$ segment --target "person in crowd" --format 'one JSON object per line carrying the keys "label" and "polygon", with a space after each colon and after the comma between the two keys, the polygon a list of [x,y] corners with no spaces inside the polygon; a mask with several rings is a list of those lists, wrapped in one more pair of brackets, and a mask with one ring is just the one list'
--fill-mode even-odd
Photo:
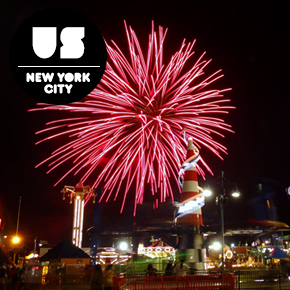
{"label": "person in crowd", "polygon": [[112,271],[113,266],[114,265],[110,264],[108,265],[107,265],[105,270],[104,273],[104,290],[111,290],[113,286],[113,278],[114,274],[113,269]]}
{"label": "person in crowd", "polygon": [[147,276],[155,276],[155,274],[157,270],[154,268],[153,268],[152,264],[148,264],[148,266],[146,270],[145,271]]}
{"label": "person in crowd", "polygon": [[17,267],[18,268],[13,267],[12,268],[9,275],[9,282],[10,290],[18,290],[19,286],[19,273],[20,269]]}
{"label": "person in crowd", "polygon": [[91,290],[102,290],[103,284],[103,274],[102,269],[100,264],[97,264],[94,269],[93,276],[92,274],[91,286]]}
{"label": "person in crowd", "polygon": [[169,261],[166,267],[165,272],[165,276],[169,276],[173,275],[174,266],[173,266],[172,262]]}
{"label": "person in crowd", "polygon": [[25,272],[25,268],[22,268],[19,272],[19,290],[24,290],[25,288],[25,278],[26,280]]}

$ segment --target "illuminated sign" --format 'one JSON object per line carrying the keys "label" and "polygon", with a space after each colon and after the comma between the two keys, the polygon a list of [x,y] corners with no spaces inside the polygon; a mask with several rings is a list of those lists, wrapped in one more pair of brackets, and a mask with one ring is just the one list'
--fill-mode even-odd
{"label": "illuminated sign", "polygon": [[132,255],[122,255],[113,248],[105,248],[101,250],[98,250],[96,257],[98,261],[98,263],[108,264],[116,264],[125,262],[132,258]]}
{"label": "illuminated sign", "polygon": [[226,258],[231,259],[233,256],[233,252],[230,250],[228,250],[225,254]]}
{"label": "illuminated sign", "polygon": [[165,253],[174,255],[175,253],[175,249],[173,247],[167,246],[163,247],[159,246],[155,247],[139,247],[138,250],[138,254],[140,255],[144,254],[142,255],[158,254]]}
{"label": "illuminated sign", "polygon": [[44,285],[46,281],[45,280],[45,275],[49,274],[48,273],[48,266],[43,266],[42,273],[41,283]]}

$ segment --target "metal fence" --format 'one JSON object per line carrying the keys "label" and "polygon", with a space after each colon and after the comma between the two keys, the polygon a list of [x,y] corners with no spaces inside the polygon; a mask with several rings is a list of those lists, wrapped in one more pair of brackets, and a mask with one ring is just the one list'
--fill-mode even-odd
{"label": "metal fence", "polygon": [[268,269],[270,270],[262,269],[254,269],[252,270],[239,270],[234,272],[235,276],[235,283],[238,290],[246,289],[250,290],[265,289],[282,289],[290,289],[289,273],[285,271],[278,269]]}
{"label": "metal fence", "polygon": [[164,276],[142,277],[131,277],[123,278],[115,276],[113,280],[114,280],[114,290],[132,290],[130,289],[139,290],[167,290],[171,289],[178,290],[186,290],[184,289],[193,290],[203,290],[207,289],[228,290],[233,290],[236,288],[235,283],[234,274],[228,273],[223,274],[217,274],[199,275],[177,276]]}
{"label": "metal fence", "polygon": [[[114,290],[125,290],[129,289],[144,290],[150,289],[155,290],[160,290],[179,289],[188,290],[193,289],[197,290],[204,289],[214,289],[241,290],[245,289],[250,290],[261,290],[266,289],[281,290],[290,289],[289,273],[279,270],[254,269],[252,270],[239,270],[232,273],[227,273],[223,275],[217,274],[199,273],[198,275],[176,276],[165,276],[160,275],[152,277],[147,277],[140,273],[140,276],[114,276]],[[91,275],[46,275],[45,279],[41,278],[33,283],[27,283],[26,286],[27,290],[90,290]]]}

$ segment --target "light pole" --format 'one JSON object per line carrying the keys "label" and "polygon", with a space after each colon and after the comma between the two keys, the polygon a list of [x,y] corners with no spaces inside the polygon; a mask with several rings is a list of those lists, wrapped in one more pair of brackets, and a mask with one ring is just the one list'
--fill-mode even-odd
{"label": "light pole", "polygon": [[[224,203],[226,202],[227,198],[225,195],[225,191],[223,187],[223,183],[222,182],[222,187],[219,194],[218,198],[217,203],[220,207],[221,224],[221,228],[222,246],[222,256],[221,254],[222,261],[221,272],[223,275],[224,271],[224,255],[223,251],[225,243],[224,242]],[[222,172],[223,174],[223,171]],[[223,178],[222,179],[223,181]]]}
{"label": "light pole", "polygon": [[[14,237],[12,238],[12,242],[14,246],[20,245],[20,239],[18,235],[19,225],[20,216],[21,202],[21,195],[19,198],[18,213],[17,218],[16,233]],[[16,253],[14,253],[13,256],[13,261],[15,264],[16,260]]]}
{"label": "light pole", "polygon": [[[216,204],[220,207],[221,227],[221,247],[222,251],[221,258],[221,271],[222,275],[224,272],[224,254],[223,252],[225,244],[224,241],[224,232],[225,234],[224,225],[224,204],[226,204],[228,200],[228,198],[225,191],[225,184],[229,185],[233,185],[234,187],[231,193],[232,197],[239,197],[240,193],[238,192],[236,183],[231,182],[225,179],[224,175],[224,171],[221,171],[221,175],[218,178],[214,183],[216,183],[220,185],[218,196],[216,196]],[[211,194],[209,190],[207,196]]]}

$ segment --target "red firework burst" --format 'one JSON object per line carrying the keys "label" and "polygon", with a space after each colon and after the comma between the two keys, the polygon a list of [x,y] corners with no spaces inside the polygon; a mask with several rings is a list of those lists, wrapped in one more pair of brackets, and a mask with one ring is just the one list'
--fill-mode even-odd
{"label": "red firework burst", "polygon": [[[77,174],[82,170],[82,181],[84,181],[101,167],[101,172],[96,179],[92,187],[97,187],[103,180],[105,185],[101,199],[108,201],[113,194],[115,200],[119,194],[121,186],[124,186],[122,213],[128,191],[135,184],[135,215],[136,205],[143,202],[145,184],[150,184],[152,195],[158,195],[159,202],[164,202],[168,196],[173,200],[173,194],[170,182],[172,182],[171,175],[177,181],[176,177],[179,169],[185,158],[185,146],[182,134],[183,129],[188,137],[192,137],[195,145],[199,147],[205,147],[222,159],[220,152],[226,153],[226,148],[213,139],[212,135],[224,136],[219,131],[231,131],[230,126],[221,119],[214,117],[217,113],[225,113],[233,107],[224,105],[231,100],[223,99],[223,93],[231,89],[208,89],[209,85],[223,76],[220,70],[206,77],[203,71],[211,60],[203,60],[205,52],[195,61],[190,69],[185,71],[184,67],[193,54],[194,42],[186,44],[184,39],[180,48],[171,58],[167,66],[163,62],[163,54],[164,40],[167,31],[160,27],[157,34],[154,30],[154,26],[152,21],[152,30],[149,36],[147,56],[143,55],[138,39],[131,27],[125,26],[130,55],[130,61],[126,58],[118,46],[112,41],[112,46],[107,44],[108,58],[106,70],[100,84],[81,102],[77,102],[67,105],[56,105],[38,104],[42,107],[31,110],[69,110],[72,114],[83,113],[83,118],[76,115],[71,118],[58,120],[48,123],[48,128],[36,133],[60,130],[39,142],[66,135],[72,139],[52,153],[50,157],[36,166],[50,161],[50,167],[49,172],[68,161],[73,161],[73,166],[57,181],[56,185],[66,176],[71,173]],[[201,159],[202,164],[211,173],[210,167]],[[198,171],[204,178],[204,171],[198,166]],[[106,165],[102,162],[106,158]]]}

